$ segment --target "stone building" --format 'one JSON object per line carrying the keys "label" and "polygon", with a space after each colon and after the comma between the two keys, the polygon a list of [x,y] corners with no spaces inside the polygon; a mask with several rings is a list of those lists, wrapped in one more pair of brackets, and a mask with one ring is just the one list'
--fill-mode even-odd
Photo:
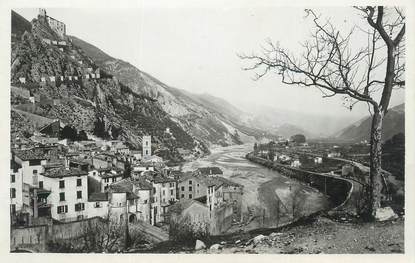
{"label": "stone building", "polygon": [[47,15],[46,9],[40,8],[38,18],[41,18],[46,19],[47,22],[50,28],[56,33],[57,33],[60,38],[64,38],[66,35],[66,24],[53,18]]}
{"label": "stone building", "polygon": [[151,156],[152,155],[151,148],[151,136],[143,136],[142,141],[142,149],[143,147],[142,153],[143,157]]}

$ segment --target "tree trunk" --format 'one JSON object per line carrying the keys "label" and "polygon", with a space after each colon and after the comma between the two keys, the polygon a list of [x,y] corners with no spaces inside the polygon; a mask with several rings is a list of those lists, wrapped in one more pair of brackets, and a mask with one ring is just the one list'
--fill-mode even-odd
{"label": "tree trunk", "polygon": [[370,163],[370,195],[369,214],[373,219],[375,218],[377,209],[380,208],[381,195],[382,185],[381,166],[382,144],[382,126],[383,122],[384,114],[379,108],[375,106],[374,109],[374,113],[372,121],[371,133],[371,137],[370,156],[371,154]]}

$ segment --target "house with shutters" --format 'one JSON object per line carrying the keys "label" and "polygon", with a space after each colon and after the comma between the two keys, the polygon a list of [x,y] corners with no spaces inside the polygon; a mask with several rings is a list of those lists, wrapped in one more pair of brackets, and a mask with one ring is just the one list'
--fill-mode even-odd
{"label": "house with shutters", "polygon": [[88,202],[87,178],[88,172],[80,169],[79,168],[69,167],[69,163],[62,164],[64,165],[45,166],[43,171],[39,176],[38,186],[40,191],[48,191],[49,193],[47,197],[39,201],[50,206],[51,217],[56,220],[64,222],[68,222],[83,219],[88,217],[86,209]]}

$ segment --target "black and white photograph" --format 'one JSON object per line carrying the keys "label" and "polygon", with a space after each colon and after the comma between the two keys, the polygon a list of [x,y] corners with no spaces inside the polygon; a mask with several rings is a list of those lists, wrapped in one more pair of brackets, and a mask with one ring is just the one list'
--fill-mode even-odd
{"label": "black and white photograph", "polygon": [[50,5],[36,1],[26,6],[18,5],[7,9],[9,23],[6,50],[9,56],[3,59],[8,68],[0,68],[9,81],[3,88],[6,97],[3,101],[4,166],[4,198],[9,210],[2,235],[9,241],[8,253],[121,254],[309,254],[414,254],[405,239],[413,239],[413,225],[407,230],[407,214],[414,213],[404,190],[412,191],[407,179],[413,175],[413,152],[404,136],[415,130],[404,112],[413,110],[413,91],[406,90],[407,39],[414,32],[412,27],[406,28],[407,17],[413,20],[413,6],[392,3],[385,5],[280,5],[260,3],[184,4],[153,5],[146,0],[130,7]]}

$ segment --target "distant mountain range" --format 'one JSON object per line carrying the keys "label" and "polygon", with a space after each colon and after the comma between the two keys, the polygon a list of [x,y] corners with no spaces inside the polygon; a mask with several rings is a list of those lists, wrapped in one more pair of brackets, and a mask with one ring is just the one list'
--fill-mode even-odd
{"label": "distant mountain range", "polygon": [[286,138],[299,133],[303,134],[308,138],[323,138],[329,136],[353,122],[353,119],[345,117],[339,118],[314,114],[303,113],[284,109],[280,109],[268,106],[251,104],[245,106],[245,109],[248,113],[245,122],[249,125],[275,133]]}
{"label": "distant mountain range", "polygon": [[[405,133],[405,104],[401,104],[396,106],[389,109],[384,119],[383,124],[383,135],[382,137],[383,141],[388,140],[398,133]],[[355,123],[341,130],[333,135],[333,138],[344,141],[351,141],[356,142],[370,139],[371,119],[372,117],[368,116]]]}

